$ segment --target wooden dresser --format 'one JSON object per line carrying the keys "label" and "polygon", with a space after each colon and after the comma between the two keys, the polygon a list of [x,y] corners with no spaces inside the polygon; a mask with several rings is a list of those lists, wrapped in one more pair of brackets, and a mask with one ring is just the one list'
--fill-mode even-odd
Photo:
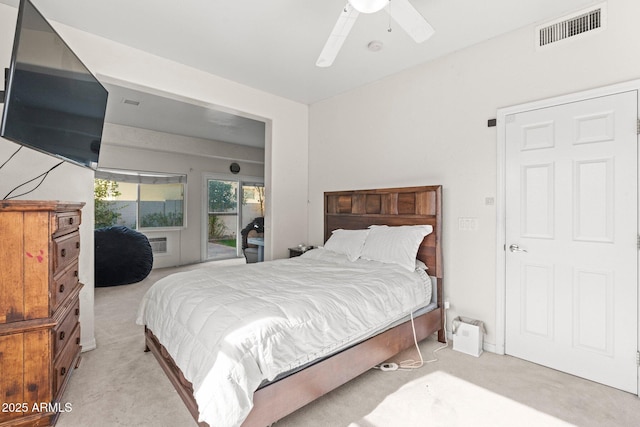
{"label": "wooden dresser", "polygon": [[73,370],[77,366],[80,356],[79,292],[82,286],[78,279],[78,259],[80,251],[80,239],[79,228],[83,203],[63,203],[55,201],[13,201],[0,201],[0,405],[0,427],[13,426],[46,426],[55,424],[60,413],[72,409],[71,403],[65,402],[62,396]]}

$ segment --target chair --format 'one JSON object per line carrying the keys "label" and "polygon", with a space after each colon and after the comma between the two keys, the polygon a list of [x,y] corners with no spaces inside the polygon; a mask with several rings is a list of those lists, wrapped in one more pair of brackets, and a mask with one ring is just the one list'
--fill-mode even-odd
{"label": "chair", "polygon": [[264,237],[264,217],[257,217],[251,222],[241,231],[242,239],[242,243],[243,253],[245,257],[247,263],[254,263],[258,262],[258,246],[248,243],[248,239],[251,237]]}
{"label": "chair", "polygon": [[141,233],[123,226],[113,226],[94,230],[95,280],[95,287],[102,287],[115,286],[136,283],[147,277],[152,270],[153,262],[153,254],[151,246],[147,237]]}

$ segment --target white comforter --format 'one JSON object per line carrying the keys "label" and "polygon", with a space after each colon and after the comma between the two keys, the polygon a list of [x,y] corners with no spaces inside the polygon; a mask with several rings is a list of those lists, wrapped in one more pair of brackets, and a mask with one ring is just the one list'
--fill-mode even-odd
{"label": "white comforter", "polygon": [[297,258],[239,266],[206,268],[171,275],[155,283],[142,300],[136,323],[147,325],[164,345],[187,379],[192,383],[200,414],[199,420],[213,426],[239,426],[251,410],[253,393],[264,380],[272,380],[279,374],[331,353],[350,342],[359,340],[405,316],[417,308],[427,305],[431,298],[430,279],[423,270],[412,272],[393,265],[361,260],[354,262],[319,248]]}

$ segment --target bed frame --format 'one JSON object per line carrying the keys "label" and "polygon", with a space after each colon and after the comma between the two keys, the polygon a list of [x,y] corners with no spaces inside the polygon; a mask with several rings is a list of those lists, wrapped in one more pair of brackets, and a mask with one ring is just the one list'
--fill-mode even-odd
{"label": "bed frame", "polygon": [[[335,229],[362,229],[374,224],[401,225],[431,224],[434,231],[424,239],[418,251],[418,256],[429,268],[429,275],[437,278],[437,308],[414,319],[417,340],[421,340],[437,332],[439,342],[445,342],[443,298],[443,273],[441,239],[442,233],[442,186],[416,187],[327,192],[324,196],[324,236],[325,242]],[[411,322],[407,321],[399,325],[284,378],[259,389],[254,393],[253,408],[241,427],[265,427],[273,423],[415,344]],[[151,331],[145,327],[146,351],[152,352],[197,422],[198,410],[191,383],[187,381],[166,350]],[[204,427],[207,423],[197,423]]]}

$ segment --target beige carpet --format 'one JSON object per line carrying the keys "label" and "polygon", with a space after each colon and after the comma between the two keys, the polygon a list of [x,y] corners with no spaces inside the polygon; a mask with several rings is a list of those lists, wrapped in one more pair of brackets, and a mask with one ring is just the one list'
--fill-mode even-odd
{"label": "beige carpet", "polygon": [[[485,353],[477,358],[445,348],[437,353],[438,360],[417,370],[389,372],[372,370],[277,423],[276,427],[322,426],[333,427],[485,426],[640,426],[640,401],[636,396],[507,356]],[[71,411],[61,415],[58,427],[119,426],[196,426],[194,421],[151,353],[144,353],[143,328],[134,324],[138,303],[146,290],[157,279],[178,269],[153,270],[148,279],[136,284],[95,290],[96,336],[98,349],[84,353],[81,364],[74,374],[62,401],[71,403]],[[430,337],[420,345],[425,360],[433,357],[432,351],[441,345]],[[414,349],[398,357],[396,361],[417,355]],[[221,262],[215,265],[230,264],[236,260]]]}

